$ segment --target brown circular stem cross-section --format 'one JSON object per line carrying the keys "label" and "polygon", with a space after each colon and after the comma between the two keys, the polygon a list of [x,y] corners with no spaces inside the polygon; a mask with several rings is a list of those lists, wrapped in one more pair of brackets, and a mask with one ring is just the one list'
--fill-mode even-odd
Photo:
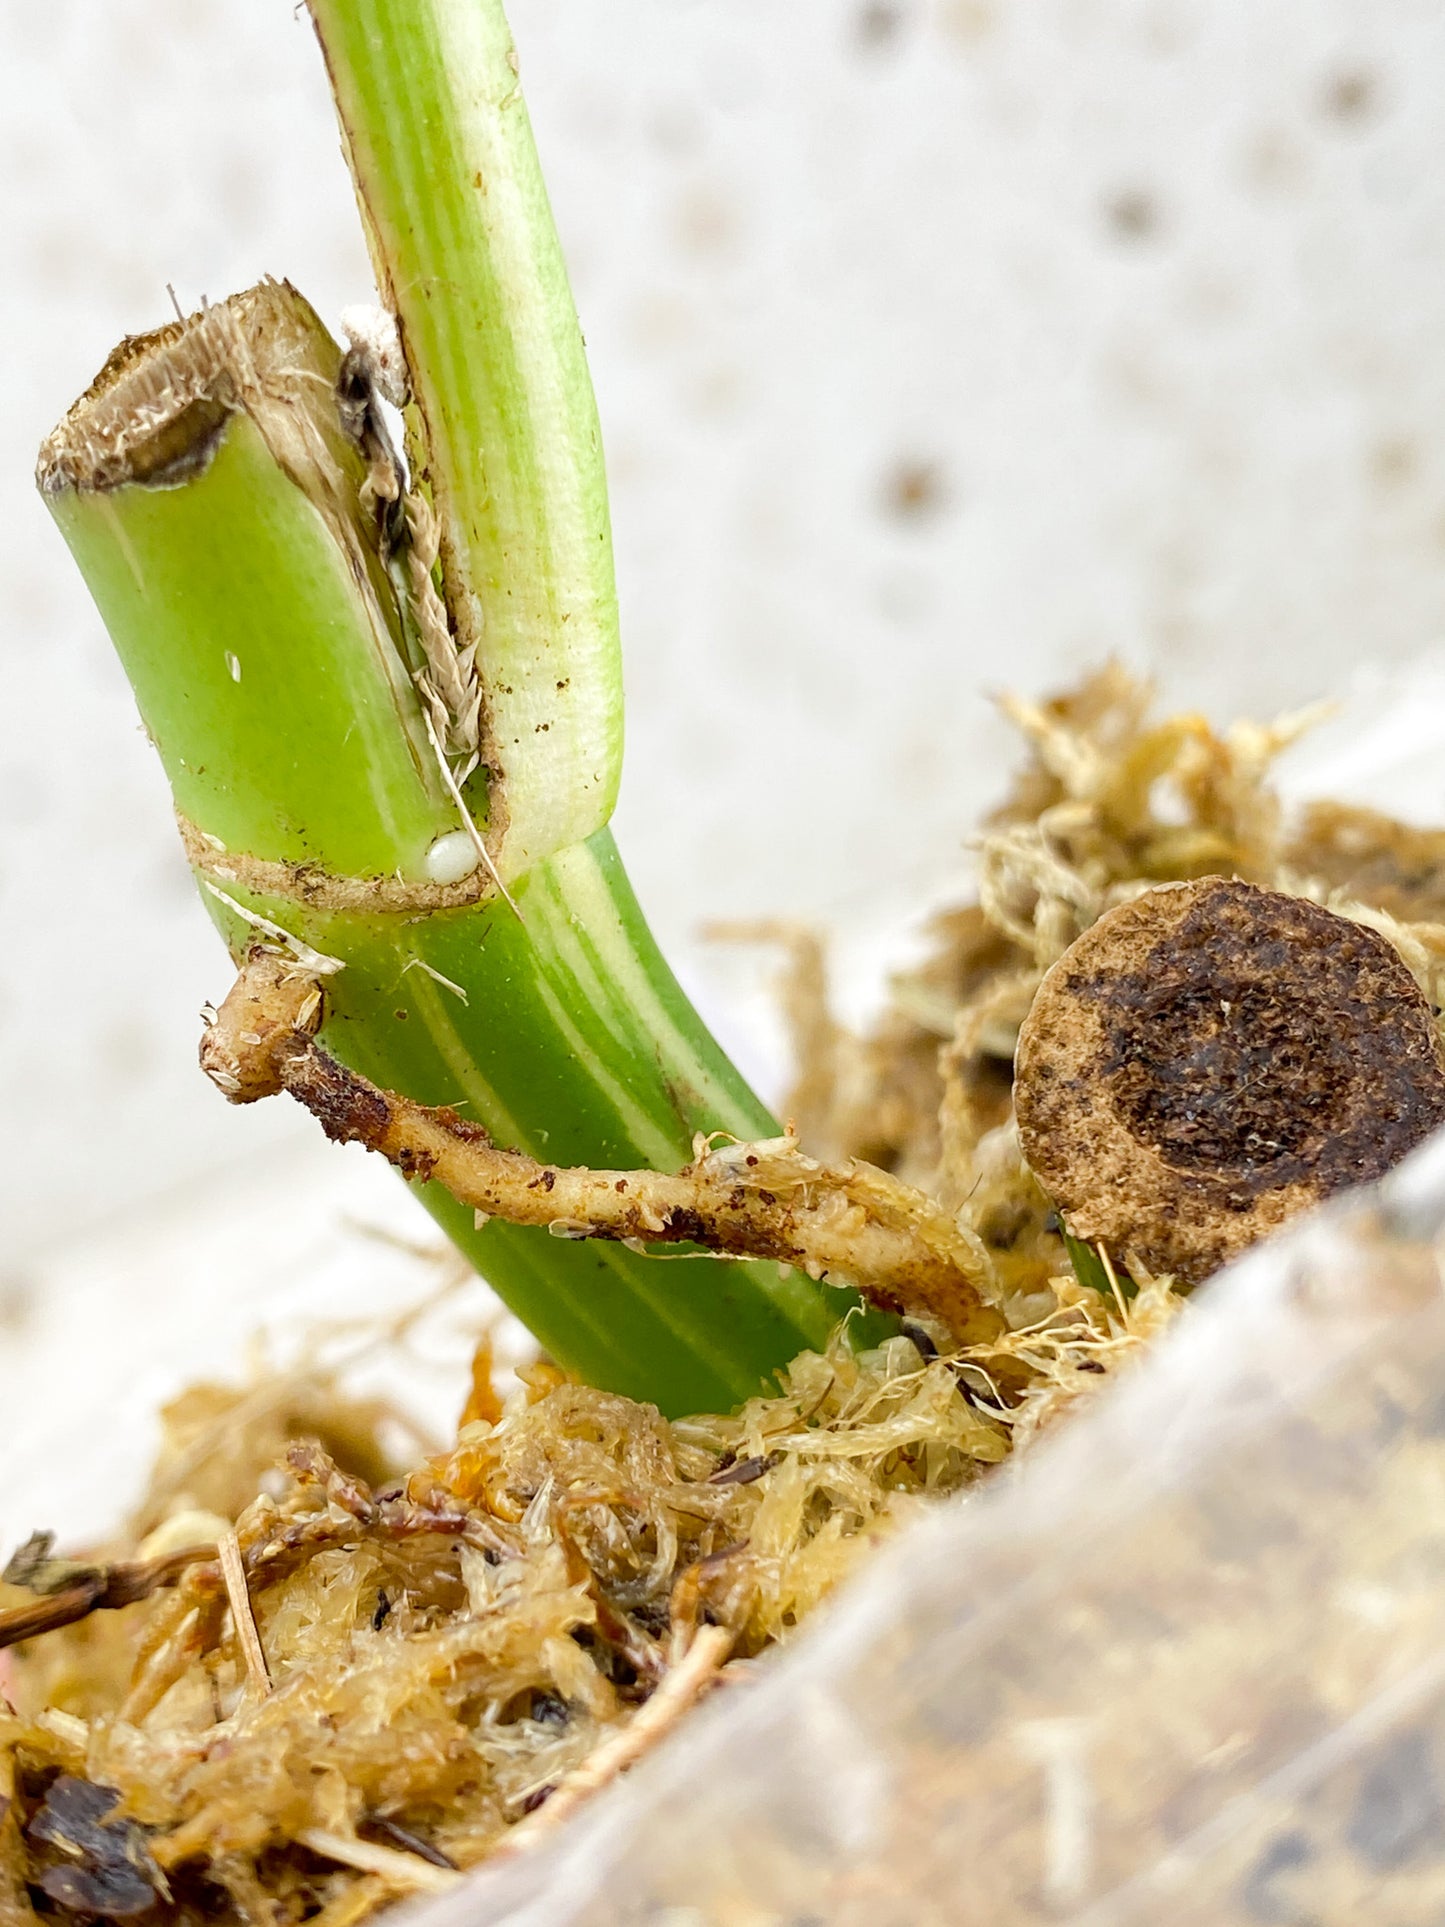
{"label": "brown circular stem cross-section", "polygon": [[1312,903],[1226,879],[1156,888],[1108,913],[1079,938],[1046,976],[1019,1036],[1014,1101],[1024,1153],[1077,1239],[1133,1250],[1151,1267],[1191,1285],[1299,1210],[1350,1184],[1377,1178],[1445,1119],[1445,1064],[1431,1009],[1398,955],[1381,936]]}

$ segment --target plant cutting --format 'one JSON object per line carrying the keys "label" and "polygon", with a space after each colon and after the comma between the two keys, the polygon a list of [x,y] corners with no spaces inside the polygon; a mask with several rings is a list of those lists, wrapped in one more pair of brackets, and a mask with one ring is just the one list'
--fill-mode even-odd
{"label": "plant cutting", "polygon": [[[327,1042],[384,1085],[456,1106],[508,1145],[580,1162],[664,1164],[685,1155],[697,1130],[765,1137],[776,1128],[688,1006],[649,935],[607,829],[620,775],[622,725],[617,616],[600,439],[585,358],[500,7],[439,4],[314,8],[386,309],[375,341],[343,355],[296,291],[270,283],[121,348],[42,452],[39,483],[107,621],[172,784],[184,840],[208,904],[238,958],[258,933],[328,962]],[[552,1354],[590,1380],[682,1410],[736,1403],[837,1321],[843,1302],[773,1267],[654,1266],[626,1247],[580,1249],[499,1223],[478,1227],[442,1193],[426,1201]],[[407,463],[393,453],[377,399],[379,384],[405,404]]]}
{"label": "plant cutting", "polygon": [[[0,1717],[0,1900],[110,1918],[170,1912],[348,1920],[544,1834],[710,1689],[785,1636],[915,1502],[960,1489],[1108,1378],[1183,1302],[1149,1240],[1157,1195],[1094,1231],[1050,1153],[1079,1117],[1016,1100],[1008,1062],[1021,1029],[1127,903],[1201,876],[1240,876],[1270,892],[1328,873],[1323,831],[1282,825],[1264,776],[1287,731],[1216,735],[1191,717],[1151,724],[1141,692],[1115,671],[1041,710],[1016,705],[1035,763],[985,842],[982,901],[944,927],[920,997],[901,998],[850,1077],[847,1040],[830,1031],[798,1135],[781,1133],[710,1039],[653,945],[607,830],[621,751],[616,619],[600,443],[585,362],[501,11],[489,0],[313,0],[383,304],[343,352],[296,289],[271,282],[121,346],[42,449],[39,483],[111,631],[170,779],[187,855],[240,973],[203,1040],[204,1067],[233,1101],[290,1093],[329,1131],[390,1158],[547,1352],[504,1405],[481,1352],[472,1396],[448,1449],[395,1464],[374,1415],[325,1382],[287,1407],[213,1393],[176,1411],[155,1485],[114,1549],[61,1560],[43,1534],[10,1562],[0,1642],[18,1646],[15,1714]],[[1367,940],[1429,1086],[1392,1156],[1437,1114],[1428,1004],[1438,964],[1423,906],[1357,907],[1349,873],[1331,878],[1341,931],[1373,917],[1385,934]],[[1390,869],[1391,825],[1359,868]],[[1155,808],[1159,782],[1174,784],[1185,818]]]}

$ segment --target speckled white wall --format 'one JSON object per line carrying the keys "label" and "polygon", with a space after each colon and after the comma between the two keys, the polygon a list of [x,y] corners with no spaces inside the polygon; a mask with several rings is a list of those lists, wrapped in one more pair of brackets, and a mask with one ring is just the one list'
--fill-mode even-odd
{"label": "speckled white wall", "polygon": [[[896,881],[958,871],[961,840],[1010,753],[981,691],[1051,683],[1109,648],[1157,661],[1170,695],[1221,710],[1292,703],[1338,684],[1359,661],[1404,658],[1445,630],[1445,14],[1433,0],[515,0],[522,66],[589,337],[610,457],[632,708],[622,843],[664,939],[678,944],[702,917],[893,902]],[[284,1108],[231,1114],[193,1072],[195,1011],[226,975],[172,842],[165,797],[102,633],[28,482],[35,444],[120,334],[165,317],[167,280],[190,302],[272,271],[291,275],[329,315],[367,293],[366,270],[310,29],[282,0],[0,0],[0,297],[7,378],[0,390],[0,610],[0,1063],[4,1079],[0,1276],[79,1225],[227,1161],[300,1140]]]}

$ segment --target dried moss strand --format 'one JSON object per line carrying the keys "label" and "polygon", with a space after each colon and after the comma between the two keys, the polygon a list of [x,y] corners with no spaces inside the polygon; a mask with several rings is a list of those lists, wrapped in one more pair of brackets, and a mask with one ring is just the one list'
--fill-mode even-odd
{"label": "dried moss strand", "polygon": [[307,1828],[297,1835],[298,1843],[319,1855],[360,1872],[376,1875],[391,1888],[430,1894],[450,1893],[460,1884],[461,1875],[434,1864],[418,1855],[321,1828]]}
{"label": "dried moss strand", "polygon": [[266,1698],[272,1690],[271,1675],[251,1604],[246,1570],[235,1531],[229,1529],[221,1538],[218,1546],[219,1560],[237,1641],[251,1686],[259,1698]]}
{"label": "dried moss strand", "polygon": [[628,1770],[664,1739],[715,1684],[734,1644],[734,1633],[720,1626],[703,1626],[697,1632],[683,1657],[671,1668],[631,1721],[592,1753],[581,1767],[557,1787],[540,1809],[513,1828],[491,1858],[500,1860],[530,1849],[563,1825],[583,1803]]}

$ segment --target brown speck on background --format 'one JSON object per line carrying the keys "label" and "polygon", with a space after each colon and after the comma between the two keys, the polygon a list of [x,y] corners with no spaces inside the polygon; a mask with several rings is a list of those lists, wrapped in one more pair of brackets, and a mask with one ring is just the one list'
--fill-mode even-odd
{"label": "brown speck on background", "polygon": [[1323,113],[1330,120],[1344,125],[1360,126],[1377,117],[1383,104],[1383,92],[1378,76],[1368,68],[1361,67],[1340,70],[1327,81],[1321,96]]}
{"label": "brown speck on background", "polygon": [[871,4],[862,7],[857,17],[857,36],[860,43],[870,49],[880,49],[896,41],[903,23],[901,9],[885,0],[872,0]]}
{"label": "brown speck on background", "polygon": [[1408,482],[1417,474],[1420,464],[1420,449],[1415,440],[1407,435],[1386,435],[1376,441],[1369,453],[1369,470],[1372,481],[1381,489],[1392,489]]}
{"label": "brown speck on background", "polygon": [[1104,211],[1109,230],[1119,239],[1129,242],[1143,242],[1155,238],[1162,229],[1161,211],[1155,196],[1143,187],[1120,189],[1106,198]]}
{"label": "brown speck on background", "polygon": [[36,1309],[36,1287],[31,1277],[22,1271],[0,1272],[0,1331],[15,1335],[22,1331],[29,1323]]}
{"label": "brown speck on background", "polygon": [[679,241],[690,253],[704,255],[725,251],[737,240],[740,226],[737,207],[720,192],[708,187],[697,187],[686,194],[679,203],[676,214],[675,229]]}
{"label": "brown speck on background", "polygon": [[943,470],[938,462],[925,458],[903,458],[897,462],[885,478],[882,494],[883,505],[890,514],[902,520],[919,520],[937,512],[947,503],[949,492]]}
{"label": "brown speck on background", "polygon": [[986,39],[998,24],[997,10],[991,0],[945,0],[938,17],[944,32],[966,46],[974,46]]}
{"label": "brown speck on background", "polygon": [[1303,147],[1293,133],[1280,128],[1266,127],[1247,143],[1242,158],[1242,176],[1248,187],[1261,194],[1282,194],[1298,190],[1305,180],[1306,166]]}

